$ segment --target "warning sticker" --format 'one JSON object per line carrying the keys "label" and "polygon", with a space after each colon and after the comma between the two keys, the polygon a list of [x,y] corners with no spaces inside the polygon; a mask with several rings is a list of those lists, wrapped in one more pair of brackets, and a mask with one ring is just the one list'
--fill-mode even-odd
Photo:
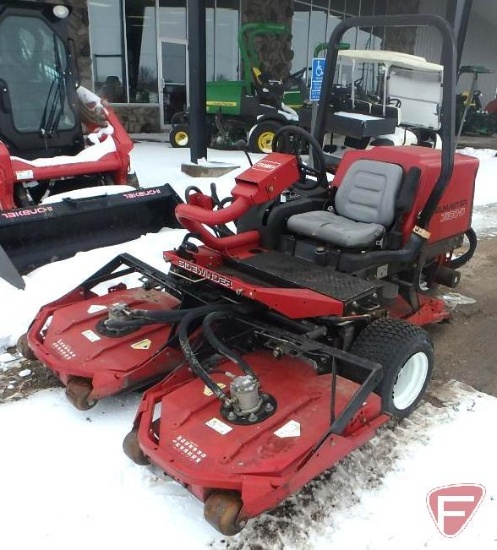
{"label": "warning sticker", "polygon": [[291,420],[276,431],[273,433],[278,437],[283,438],[298,437],[301,435],[300,424],[298,421]]}
{"label": "warning sticker", "polygon": [[[204,395],[209,397],[213,395],[213,393],[211,389],[206,386],[205,385],[203,392]],[[221,383],[217,383],[217,386],[221,389],[225,388],[226,386],[225,384]]]}
{"label": "warning sticker", "polygon": [[212,418],[212,419],[206,422],[206,425],[213,429],[222,435],[225,435],[234,429],[220,420],[216,418]]}
{"label": "warning sticker", "polygon": [[98,305],[94,304],[96,305],[92,305],[88,308],[87,313],[92,314],[92,313],[96,313],[107,309],[107,307],[103,305]]}
{"label": "warning sticker", "polygon": [[16,179],[19,180],[29,180],[33,179],[34,175],[33,171],[31,170],[19,170],[21,171],[16,171]]}
{"label": "warning sticker", "polygon": [[131,345],[132,348],[136,350],[146,350],[150,349],[152,343],[150,339],[145,339]]}
{"label": "warning sticker", "polygon": [[100,340],[101,339],[96,333],[91,330],[87,330],[82,332],[82,335],[86,338],[91,342],[95,342]]}

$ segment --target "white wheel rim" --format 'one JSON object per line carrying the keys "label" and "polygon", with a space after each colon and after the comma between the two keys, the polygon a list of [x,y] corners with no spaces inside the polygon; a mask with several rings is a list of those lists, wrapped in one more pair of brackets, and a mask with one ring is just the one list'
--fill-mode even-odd
{"label": "white wheel rim", "polygon": [[409,358],[400,370],[393,388],[393,404],[399,410],[403,410],[409,407],[417,398],[422,390],[426,380],[428,372],[429,363],[427,355],[423,352],[418,352]]}

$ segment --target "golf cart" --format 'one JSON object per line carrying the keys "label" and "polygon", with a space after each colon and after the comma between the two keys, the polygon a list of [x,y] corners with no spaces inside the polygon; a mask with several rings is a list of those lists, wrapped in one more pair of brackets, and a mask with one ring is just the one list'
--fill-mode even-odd
{"label": "golf cart", "polygon": [[[330,100],[333,110],[329,112],[326,124],[326,149],[332,153],[330,157],[335,167],[349,148],[362,149],[378,145],[410,145],[417,144],[429,147],[440,148],[440,136],[443,72],[442,65],[428,62],[424,58],[399,52],[378,50],[341,50],[338,54],[340,65]],[[311,125],[312,107],[300,111],[300,125],[309,129]]]}

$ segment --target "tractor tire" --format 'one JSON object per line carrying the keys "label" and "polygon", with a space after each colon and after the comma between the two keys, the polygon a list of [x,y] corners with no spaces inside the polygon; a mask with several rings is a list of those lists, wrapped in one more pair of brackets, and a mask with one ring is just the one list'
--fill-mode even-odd
{"label": "tractor tire", "polygon": [[430,380],[433,367],[433,346],[428,334],[422,328],[398,319],[379,319],[366,327],[359,335],[353,343],[350,352],[361,357],[379,363],[383,366],[383,377],[375,392],[382,398],[382,412],[398,419],[402,419],[408,416],[416,407],[422,398]]}
{"label": "tractor tire", "polygon": [[171,129],[170,136],[170,143],[173,148],[185,148],[189,147],[189,130],[190,132],[189,125],[184,124],[180,124],[175,126]]}
{"label": "tractor tire", "polygon": [[275,134],[281,126],[281,124],[275,121],[271,121],[264,121],[253,126],[249,133],[248,144],[250,152],[255,153],[262,153],[267,154],[272,152],[272,146]]}

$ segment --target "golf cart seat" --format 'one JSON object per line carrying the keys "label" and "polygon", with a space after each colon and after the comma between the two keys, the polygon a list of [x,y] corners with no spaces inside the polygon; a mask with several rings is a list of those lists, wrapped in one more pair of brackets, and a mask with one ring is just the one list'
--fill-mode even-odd
{"label": "golf cart seat", "polygon": [[358,160],[350,166],[337,190],[333,207],[327,210],[313,211],[293,215],[288,219],[287,228],[295,234],[313,238],[341,248],[363,249],[375,248],[395,219],[397,208],[396,204],[403,178],[403,169],[398,165],[385,162],[369,160]]}

